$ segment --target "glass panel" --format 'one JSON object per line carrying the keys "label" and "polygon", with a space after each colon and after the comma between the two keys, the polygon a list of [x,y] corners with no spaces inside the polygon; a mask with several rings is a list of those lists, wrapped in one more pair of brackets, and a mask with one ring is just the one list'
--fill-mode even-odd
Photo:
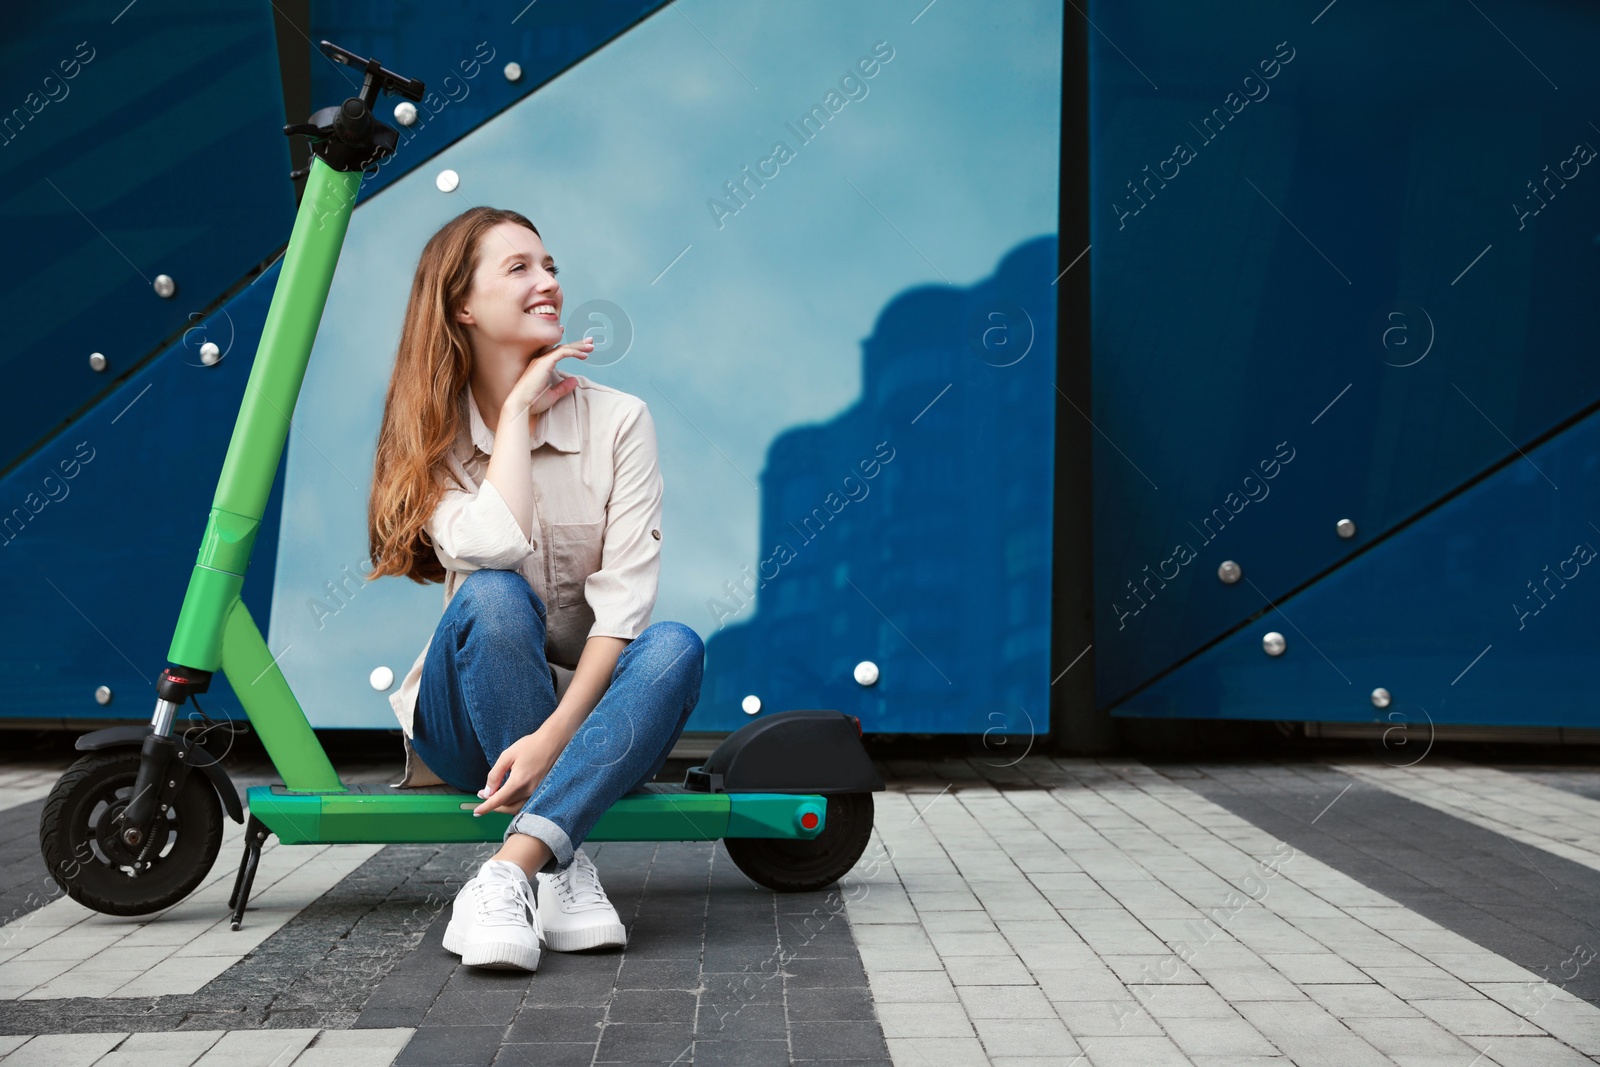
{"label": "glass panel", "polygon": [[[653,619],[685,621],[708,641],[707,675],[690,730],[742,726],[741,698],[755,692],[766,708],[831,707],[862,715],[868,730],[1025,731],[1047,725],[1049,572],[1061,12],[1021,2],[1001,9],[935,5],[913,24],[882,4],[848,6],[819,21],[803,10],[729,8],[705,37],[672,13],[652,16],[357,210],[295,417],[270,642],[315,725],[392,726],[394,716],[366,679],[381,664],[402,677],[438,623],[442,590],[394,580],[366,585],[319,629],[315,605],[344,565],[364,558],[371,455],[412,271],[423,243],[445,221],[474,203],[516,208],[535,221],[562,266],[571,337],[583,333],[585,303],[611,301],[634,336],[629,350],[562,368],[645,399],[657,424],[666,489],[662,579]],[[876,687],[862,688],[850,672],[865,659],[882,669]],[[454,194],[439,193],[433,177],[448,166],[462,178]],[[1028,590],[1018,613],[1011,588]],[[773,562],[783,541],[793,558]]]}
{"label": "glass panel", "polygon": [[[1257,4],[1228,11],[1168,4],[1093,2],[1090,7],[1092,253],[1095,452],[1096,681],[1101,705],[1110,705],[1279,598],[1340,563],[1500,461],[1596,405],[1600,365],[1589,356],[1599,319],[1600,252],[1593,222],[1600,197],[1593,161],[1600,137],[1587,108],[1600,84],[1589,46],[1600,29],[1600,8],[1550,2],[1478,9],[1407,1],[1377,6]],[[1217,565],[1232,558],[1244,568],[1239,583],[1219,582]],[[1334,529],[1347,517],[1359,533],[1346,541]]]}

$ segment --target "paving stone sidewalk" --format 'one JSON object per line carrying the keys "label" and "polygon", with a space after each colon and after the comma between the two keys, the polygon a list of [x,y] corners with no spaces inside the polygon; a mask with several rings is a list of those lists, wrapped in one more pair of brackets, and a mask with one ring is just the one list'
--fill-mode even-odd
{"label": "paving stone sidewalk", "polygon": [[[718,843],[597,843],[590,851],[631,935],[625,951],[545,955],[536,975],[466,969],[439,944],[451,897],[492,846],[270,847],[262,859],[267,885],[240,932],[218,929],[211,887],[153,921],[113,920],[41,891],[36,833],[40,792],[53,781],[49,766],[0,767],[0,900],[0,1061],[4,1064],[273,1064],[787,1064],[915,1065],[1408,1064],[1498,1065],[1592,1063],[1600,1057],[1600,942],[1590,921],[1600,897],[1600,779],[1579,767],[1525,773],[1437,758],[1416,769],[1347,761],[1152,764],[1030,756],[1008,765],[982,758],[887,762],[870,848],[847,880],[819,894],[776,895],[745,880]],[[223,891],[238,856],[230,845],[217,863]],[[391,780],[394,768],[369,767],[358,780]]]}

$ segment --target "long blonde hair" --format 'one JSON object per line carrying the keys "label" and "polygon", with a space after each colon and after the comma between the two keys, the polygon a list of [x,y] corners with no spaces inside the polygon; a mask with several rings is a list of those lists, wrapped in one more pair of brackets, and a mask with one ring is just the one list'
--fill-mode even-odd
{"label": "long blonde hair", "polygon": [[457,398],[469,381],[473,353],[465,326],[454,318],[470,290],[482,235],[507,220],[539,233],[528,219],[515,211],[478,206],[451,219],[430,238],[420,256],[409,297],[378,436],[368,513],[369,547],[374,568],[367,579],[401,574],[420,584],[444,581],[445,571],[424,528],[447,488],[441,474],[463,421]]}

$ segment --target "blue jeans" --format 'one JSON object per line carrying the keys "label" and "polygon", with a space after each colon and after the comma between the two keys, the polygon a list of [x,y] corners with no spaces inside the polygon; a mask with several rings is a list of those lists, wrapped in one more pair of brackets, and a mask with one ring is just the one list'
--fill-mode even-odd
{"label": "blue jeans", "polygon": [[[553,675],[545,657],[546,607],[524,578],[511,570],[480,569],[468,575],[447,606],[424,661],[411,743],[427,766],[454,788],[473,794],[483,787],[494,761],[514,742],[541,726],[556,709]],[[595,822],[618,798],[652,781],[664,764],[699,698],[705,648],[699,635],[685,623],[653,622],[623,649],[604,694],[509,826],[505,834],[524,833],[542,840],[553,853],[545,871],[564,871]]]}

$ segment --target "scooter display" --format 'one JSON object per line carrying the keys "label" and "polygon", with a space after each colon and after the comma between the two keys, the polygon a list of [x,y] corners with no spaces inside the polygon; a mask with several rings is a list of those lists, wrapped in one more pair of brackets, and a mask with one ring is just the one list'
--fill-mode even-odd
{"label": "scooter display", "polygon": [[[103,913],[128,916],[156,913],[181,901],[206,878],[221,848],[224,815],[246,826],[244,851],[230,902],[233,930],[240,928],[263,844],[274,833],[281,844],[499,841],[511,814],[471,815],[481,799],[450,788],[347,784],[340,779],[240,595],[364,172],[396,149],[399,134],[374,116],[382,92],[421,102],[426,87],[324,40],[322,53],[365,74],[360,93],[283,130],[310,138],[311,154],[305,185],[167,658],[150,723],[96,730],[76,740],[81,756],[57,782],[42,811],[39,842],[49,873],[72,899]],[[589,833],[589,841],[723,841],[736,866],[756,883],[780,892],[814,891],[833,883],[853,867],[867,846],[873,822],[873,792],[885,788],[862,744],[860,720],[836,710],[789,710],[761,717],[730,735],[679,784],[655,783],[618,799]],[[177,729],[181,708],[205,691],[217,671],[223,670],[283,784],[250,787],[243,802],[203,731]]]}

